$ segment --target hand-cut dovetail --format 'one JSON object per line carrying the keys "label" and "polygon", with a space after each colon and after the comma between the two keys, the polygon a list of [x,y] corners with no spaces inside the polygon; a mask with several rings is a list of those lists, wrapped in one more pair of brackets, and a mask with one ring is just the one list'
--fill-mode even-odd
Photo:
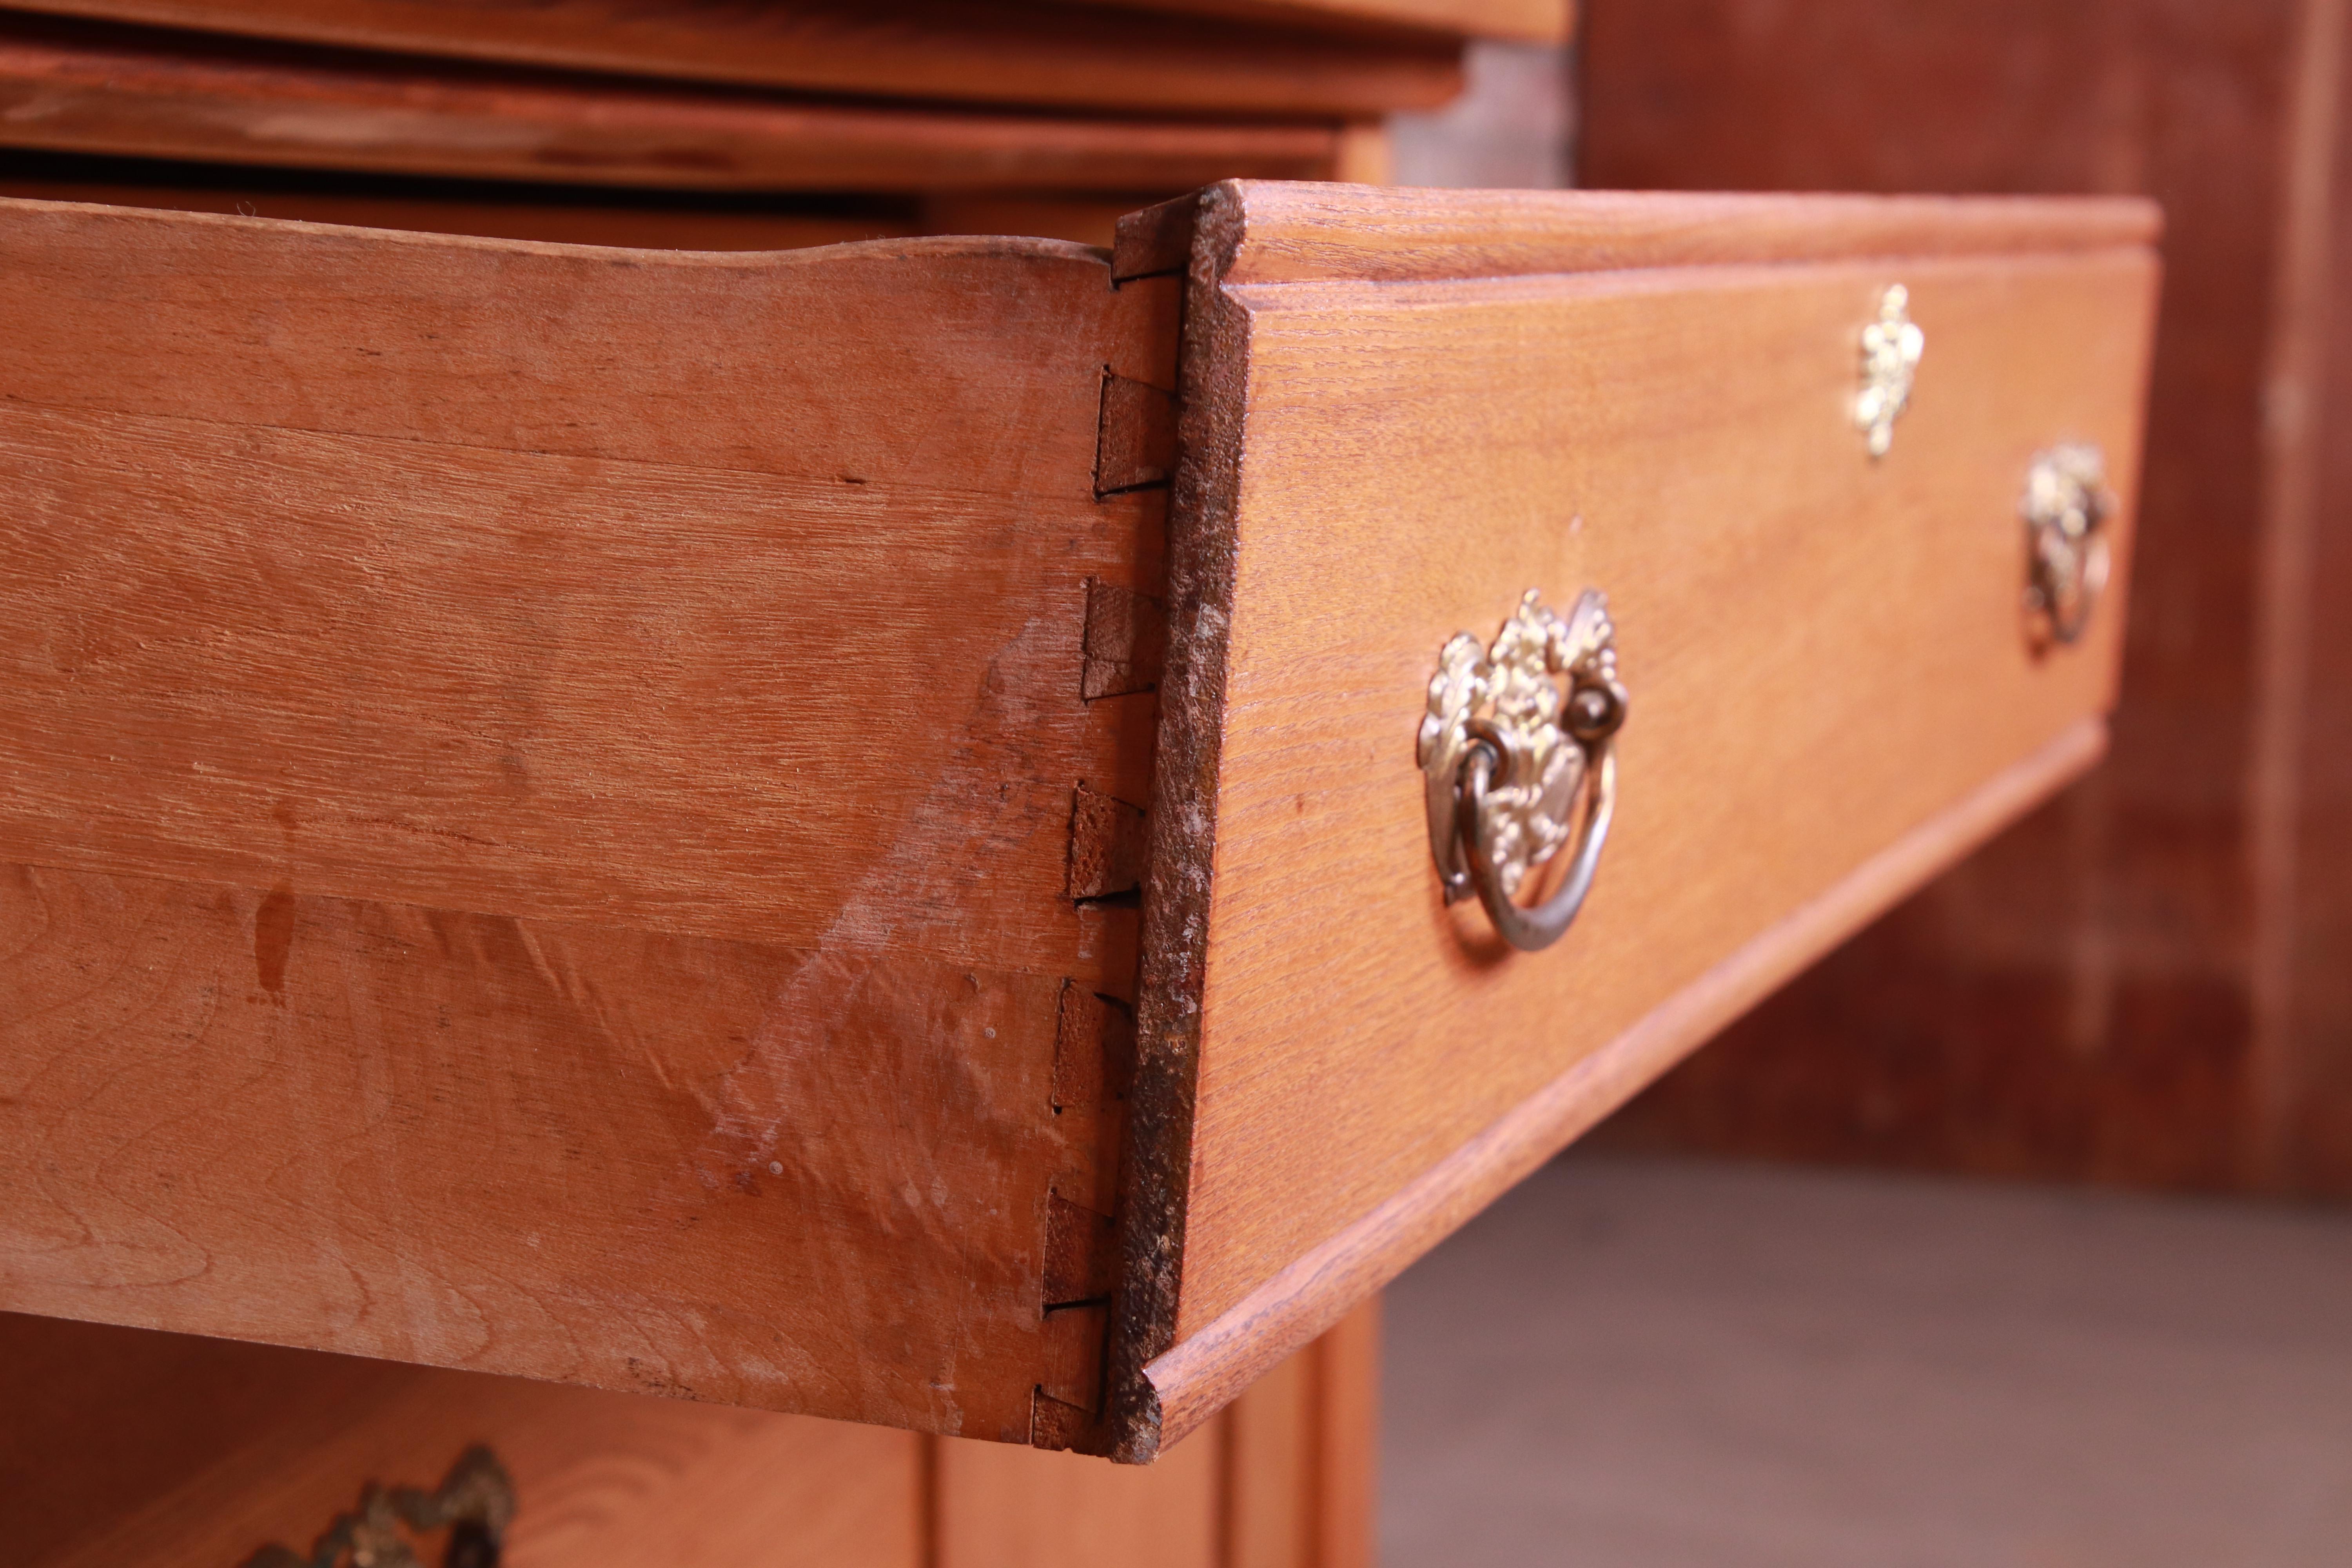
{"label": "hand-cut dovetail", "polygon": [[1102,383],[1095,492],[1097,497],[1168,482],[1172,474],[1176,451],[1176,399],[1172,393],[1105,371]]}
{"label": "hand-cut dovetail", "polygon": [[1166,639],[1166,613],[1163,602],[1091,577],[1087,579],[1080,694],[1085,700],[1156,689],[1164,664]]}
{"label": "hand-cut dovetail", "polygon": [[1088,1413],[1102,1409],[1103,1372],[1108,1321],[1108,1303],[1092,1302],[1053,1309],[1045,1312],[1042,1340],[1043,1357],[1037,1390],[1050,1399]]}
{"label": "hand-cut dovetail", "polygon": [[1112,266],[1114,283],[1185,270],[1191,255],[1201,197],[1189,195],[1122,216],[1117,224]]}
{"label": "hand-cut dovetail", "polygon": [[1055,1193],[1049,1193],[1043,1295],[1048,1311],[1069,1305],[1107,1300],[1112,1292],[1118,1265],[1114,1220]]}
{"label": "hand-cut dovetail", "polygon": [[1080,1449],[1101,1452],[1096,1445],[1101,1435],[1099,1418],[1095,1413],[1051,1397],[1041,1386],[1034,1393],[1030,1441],[1033,1447],[1057,1450]]}
{"label": "hand-cut dovetail", "polygon": [[1066,982],[1060,998],[1056,1029],[1053,1106],[1057,1111],[1076,1107],[1098,1107],[1125,1100],[1132,1080],[1135,1047],[1135,1025],[1132,1013],[1125,1005],[1101,995],[1076,982]]}
{"label": "hand-cut dovetail", "polygon": [[1080,900],[1108,898],[1139,891],[1149,856],[1144,810],[1082,785],[1075,789],[1066,889],[1069,897]]}

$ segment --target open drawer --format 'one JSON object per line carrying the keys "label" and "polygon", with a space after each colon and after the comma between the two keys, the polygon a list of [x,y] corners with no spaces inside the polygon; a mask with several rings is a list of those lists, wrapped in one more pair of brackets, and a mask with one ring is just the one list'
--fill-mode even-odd
{"label": "open drawer", "polygon": [[[0,535],[0,1307],[1150,1458],[1765,991],[2096,758],[2115,678],[2156,272],[2154,209],[2135,202],[1453,194],[1234,183],[1130,219],[1116,253],[1017,239],[891,241],[748,256],[596,249],[38,203],[0,205],[0,462],[13,503]],[[1556,900],[1605,825],[1590,898],[1556,945],[1520,952],[1440,877],[1471,817],[1499,889],[1517,842],[1561,843],[1515,896]],[[1474,752],[1507,772],[1461,816]]]}

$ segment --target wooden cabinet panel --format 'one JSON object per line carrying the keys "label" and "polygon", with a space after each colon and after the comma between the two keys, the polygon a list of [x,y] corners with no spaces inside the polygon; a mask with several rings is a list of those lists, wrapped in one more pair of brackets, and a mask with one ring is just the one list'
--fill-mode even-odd
{"label": "wooden cabinet panel", "polygon": [[[2143,204],[1417,195],[1240,183],[1135,217],[1114,252],[1038,240],[905,240],[742,256],[587,248],[37,203],[0,205],[0,468],[21,504],[0,531],[0,1305],[1149,1458],[1332,1324],[1448,1229],[1770,986],[2097,753],[2121,613],[2105,605],[2080,647],[2036,650],[2023,620],[2020,491],[2038,449],[2093,439],[2107,453],[2121,595],[2155,267]],[[1533,586],[1563,606],[1587,584],[1609,591],[1633,698],[1620,816],[1588,915],[1556,952],[1506,955],[1476,914],[1442,905],[1412,742],[1446,637],[1491,632]],[[1891,453],[1874,461],[1852,419],[1863,329],[1900,281],[1931,346]],[[1307,1504],[1235,1484],[1210,1539],[1344,1548],[1333,1479]],[[1290,1439],[1264,1405],[1229,1451]]]}

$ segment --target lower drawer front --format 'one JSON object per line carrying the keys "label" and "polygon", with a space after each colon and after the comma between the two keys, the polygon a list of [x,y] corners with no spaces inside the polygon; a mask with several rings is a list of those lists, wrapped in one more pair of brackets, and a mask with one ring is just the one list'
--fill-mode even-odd
{"label": "lower drawer front", "polygon": [[[1405,193],[1348,215],[1306,188],[1248,187],[1202,218],[1225,272],[1190,306],[1187,376],[1220,354],[1241,414],[1196,479],[1209,529],[1175,558],[1171,714],[1213,696],[1218,726],[1163,734],[1162,794],[1173,762],[1216,779],[1213,852],[1157,839],[1154,897],[1197,918],[1187,974],[1168,961],[1183,922],[1147,909],[1146,1063],[1193,1058],[1183,1205],[1162,1217],[1182,1251],[1153,1394],[1174,1427],[1192,1401],[1392,1271],[1783,976],[2096,756],[2116,675],[2140,408],[2158,275],[2145,207],[2045,208],[2038,233],[1985,234],[1969,204],[1910,204],[1918,228],[1889,235],[1885,210],[1853,200],[1715,202],[1638,269],[1595,243],[1574,197],[1451,265],[1472,277],[1412,276],[1416,241],[1516,216]],[[1507,947],[1477,901],[1444,901],[1416,747],[1445,646],[1465,631],[1486,650],[1530,589],[1563,616],[1583,589],[1605,593],[1627,711],[1614,740],[1615,810],[1589,899],[1565,939],[1539,952]],[[2102,454],[2110,582],[2071,645],[2027,608],[2026,489],[2037,459],[2067,446]],[[1880,456],[1858,415],[1867,332],[1884,319],[1895,372],[1911,356],[1910,395]],[[1159,988],[1192,984],[1192,1039]],[[1141,1125],[1160,1127],[1149,1069]],[[1816,253],[1774,257],[1793,229]],[[1217,434],[1188,422],[1188,458]]]}
{"label": "lower drawer front", "polygon": [[12,1568],[422,1568],[429,1564],[551,1568],[1360,1568],[1366,1563],[1378,1321],[1368,1311],[1278,1370],[1225,1417],[1146,1471],[1003,1445],[224,1341],[0,1313],[0,1530]]}

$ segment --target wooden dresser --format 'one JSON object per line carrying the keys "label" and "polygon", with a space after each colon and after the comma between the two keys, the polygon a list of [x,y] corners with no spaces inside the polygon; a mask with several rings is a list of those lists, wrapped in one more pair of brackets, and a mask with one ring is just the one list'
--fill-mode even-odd
{"label": "wooden dresser", "polygon": [[1562,33],[1559,8],[1414,0],[1032,5],[102,0],[0,16],[0,138],[23,149],[0,201],[0,465],[16,505],[0,541],[11,675],[0,706],[0,1300],[25,1402],[102,1412],[154,1387],[144,1458],[45,1443],[17,1468],[86,1510],[36,1562],[232,1562],[274,1538],[301,1552],[336,1508],[472,1560],[1301,1564],[1367,1561],[1374,1294],[1418,1255],[1787,977],[2097,758],[2113,695],[2156,281],[2157,212],[2137,200],[1670,196],[1382,189],[1379,116],[1444,100],[1467,32]]}

